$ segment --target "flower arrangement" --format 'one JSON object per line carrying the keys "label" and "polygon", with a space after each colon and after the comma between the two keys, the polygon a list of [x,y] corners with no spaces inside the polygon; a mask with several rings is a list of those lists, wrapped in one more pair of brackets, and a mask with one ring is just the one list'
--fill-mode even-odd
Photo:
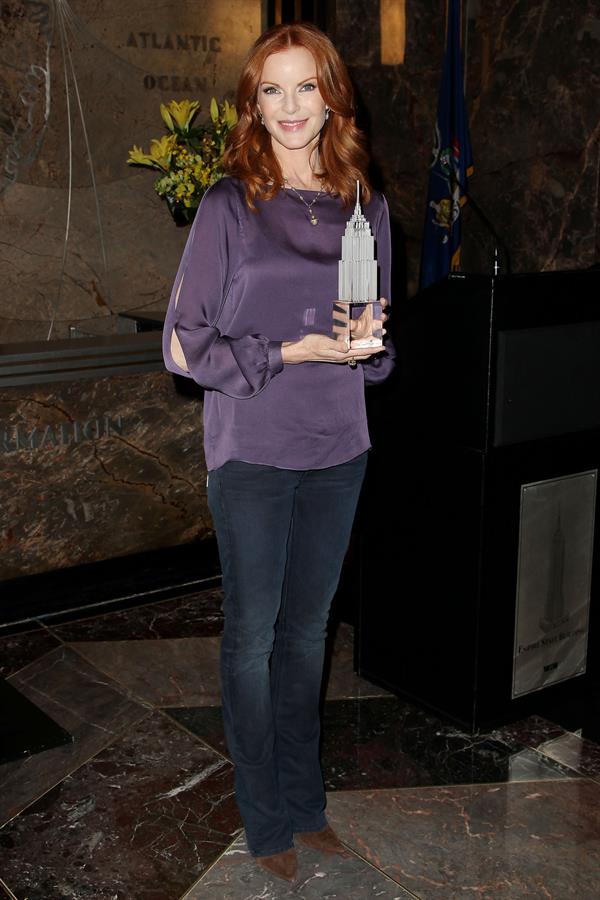
{"label": "flower arrangement", "polygon": [[154,189],[159,196],[164,198],[176,224],[185,225],[191,223],[203,195],[209,187],[223,175],[221,162],[227,134],[237,122],[236,108],[226,100],[220,105],[213,96],[209,107],[210,119],[203,125],[192,127],[192,122],[201,107],[199,101],[172,101],[166,105],[161,103],[160,112],[169,133],[151,141],[149,154],[135,145],[129,152],[128,164],[153,168],[161,173],[154,183]]}

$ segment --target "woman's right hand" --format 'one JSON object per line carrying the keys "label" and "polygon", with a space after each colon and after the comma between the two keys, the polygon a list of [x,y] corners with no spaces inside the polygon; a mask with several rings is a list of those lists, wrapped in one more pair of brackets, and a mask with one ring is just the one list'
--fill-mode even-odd
{"label": "woman's right hand", "polygon": [[295,342],[282,342],[282,357],[284,364],[294,364],[306,362],[350,363],[367,359],[373,355],[382,352],[382,347],[348,350],[345,342],[333,339],[319,333],[312,333]]}

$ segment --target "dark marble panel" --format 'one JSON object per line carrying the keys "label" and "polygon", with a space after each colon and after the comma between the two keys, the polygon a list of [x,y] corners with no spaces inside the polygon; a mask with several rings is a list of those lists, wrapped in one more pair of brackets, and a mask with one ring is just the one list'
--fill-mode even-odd
{"label": "dark marble panel", "polygon": [[31,630],[17,634],[5,635],[0,630],[0,677],[7,678],[58,646],[60,642],[44,628],[38,627]]}
{"label": "dark marble panel", "polygon": [[475,9],[470,28],[467,91],[476,170],[472,189],[510,248],[515,271],[530,271],[585,267],[598,260],[596,233],[598,222],[598,178],[600,97],[597,88],[599,70],[599,39],[593,0],[554,6],[540,0],[517,0],[512,4],[491,0]]}
{"label": "dark marble panel", "polygon": [[138,640],[214,636],[222,632],[222,592],[219,588],[191,593],[182,597],[102,614],[58,625],[48,623],[49,629],[62,640],[68,642],[130,640]]}
{"label": "dark marble panel", "polygon": [[[466,99],[475,167],[469,189],[511,251],[513,270],[520,272],[585,267],[599,260],[597,166],[600,152],[599,109],[600,37],[594,0],[553,6],[544,0],[485,1],[465,4]],[[389,201],[391,212],[404,238],[397,246],[396,261],[406,272],[409,295],[417,289],[428,174],[442,65],[444,36],[444,4],[433,0],[406,3],[406,51],[404,65],[381,66],[377,4],[356,0],[336,0],[336,43],[350,67],[359,94],[359,122],[369,130],[375,165]],[[491,269],[494,240],[466,204],[463,249],[465,270]]]}
{"label": "dark marble panel", "polygon": [[370,0],[336,0],[336,43],[338,47],[343,48],[347,64],[366,66],[377,64],[380,50],[379,29],[379,4],[374,3]]}
{"label": "dark marble panel", "polygon": [[241,827],[233,796],[233,773],[231,764],[184,732],[158,712],[137,725],[0,831],[0,866],[5,881],[17,896],[37,900],[59,897],[128,900],[176,900],[225,849]]}
{"label": "dark marble panel", "polygon": [[288,898],[300,898],[304,900],[324,900],[338,898],[345,900],[366,900],[371,897],[383,900],[400,900],[411,895],[381,873],[354,854],[350,858],[330,857],[317,854],[305,847],[298,845],[298,876],[296,882],[288,887],[283,881],[272,878],[253,860],[246,848],[245,840],[242,835],[223,855],[213,868],[196,883],[186,896],[186,900],[257,900],[284,900]]}
{"label": "dark marble panel", "polygon": [[2,789],[0,793],[0,822],[5,822],[72,772],[112,741],[122,732],[148,714],[148,709],[128,696],[114,683],[68,648],[58,648],[19,672],[8,681],[73,736],[74,743],[52,749],[20,761],[8,763],[1,767]]}
{"label": "dark marble panel", "polygon": [[597,896],[600,865],[600,786],[586,779],[553,782],[375,791],[339,792],[329,797],[328,818],[346,844],[423,900],[453,900],[457,898],[494,898],[541,897],[579,900]]}
{"label": "dark marble panel", "polygon": [[587,776],[600,783],[600,744],[584,739],[572,733],[566,733],[561,736],[540,745],[539,752],[568,767],[581,775]]}
{"label": "dark marble panel", "polygon": [[157,707],[217,705],[220,701],[219,666],[219,653],[220,641],[218,637],[151,640],[82,642],[70,645],[98,669],[119,682],[139,698]]}

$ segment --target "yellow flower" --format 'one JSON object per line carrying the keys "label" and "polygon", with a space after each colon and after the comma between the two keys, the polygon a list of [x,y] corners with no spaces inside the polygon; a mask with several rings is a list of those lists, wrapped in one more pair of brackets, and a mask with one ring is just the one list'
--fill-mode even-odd
{"label": "yellow flower", "polygon": [[174,131],[174,127],[173,120],[166,105],[162,103],[160,105],[160,112],[163,119],[169,130]]}
{"label": "yellow flower", "polygon": [[213,122],[216,123],[219,118],[219,111],[217,102],[215,97],[212,97],[210,104],[210,115]]}
{"label": "yellow flower", "polygon": [[152,139],[150,146],[150,156],[154,164],[165,171],[168,171],[170,166],[172,153],[176,145],[176,139],[174,135],[166,135],[158,139]]}
{"label": "yellow flower", "polygon": [[134,145],[132,149],[129,152],[128,164],[134,164],[154,166],[152,158],[143,152],[142,149]]}
{"label": "yellow flower", "polygon": [[[187,132],[192,119],[200,107],[199,101],[191,101],[187,99],[179,102],[172,100],[167,106],[161,105],[161,114],[168,128],[173,131],[175,125],[183,132]],[[172,120],[170,125],[168,119]]]}
{"label": "yellow flower", "polygon": [[237,123],[238,119],[237,111],[235,105],[229,104],[226,99],[224,102],[224,112],[223,117],[226,124],[230,130]]}

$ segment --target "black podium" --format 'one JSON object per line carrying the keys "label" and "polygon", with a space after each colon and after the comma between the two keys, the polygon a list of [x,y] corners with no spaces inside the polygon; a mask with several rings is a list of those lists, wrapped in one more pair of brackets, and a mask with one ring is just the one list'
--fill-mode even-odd
{"label": "black podium", "polygon": [[600,449],[600,272],[588,271],[512,276],[454,275],[421,293],[402,310],[396,326],[400,361],[394,382],[371,403],[372,452],[363,501],[361,540],[361,578],[356,651],[358,669],[365,677],[454,718],[472,731],[532,712],[541,693],[575,690],[590,675],[600,622],[593,595],[593,569],[598,563],[599,529],[594,530]]}

